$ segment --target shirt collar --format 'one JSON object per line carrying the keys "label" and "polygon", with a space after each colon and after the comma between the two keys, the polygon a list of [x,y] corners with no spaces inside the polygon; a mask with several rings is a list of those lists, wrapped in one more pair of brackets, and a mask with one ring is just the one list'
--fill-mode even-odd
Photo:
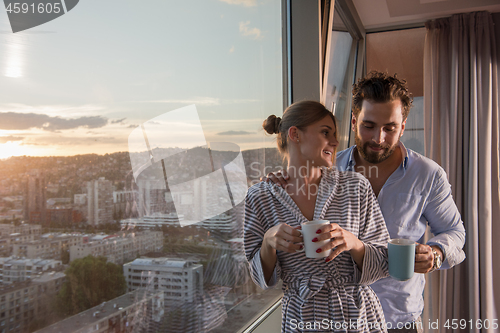
{"label": "shirt collar", "polygon": [[401,149],[403,156],[403,160],[402,164],[404,169],[406,170],[408,169],[409,159],[408,152],[406,148],[402,142],[400,140],[399,142],[399,146]]}
{"label": "shirt collar", "polygon": [[356,148],[356,145],[350,148],[350,153],[349,151],[348,157],[347,170],[350,171],[354,171],[354,168],[356,164],[354,157],[354,153]]}

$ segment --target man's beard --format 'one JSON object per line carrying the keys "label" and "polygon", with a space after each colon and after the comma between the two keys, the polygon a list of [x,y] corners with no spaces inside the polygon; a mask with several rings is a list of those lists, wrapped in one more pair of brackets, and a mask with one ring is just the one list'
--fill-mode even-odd
{"label": "man's beard", "polygon": [[[374,143],[366,142],[364,144],[358,134],[357,129],[355,131],[355,141],[358,151],[363,159],[370,163],[375,164],[381,163],[391,156],[394,151],[399,144],[399,139],[396,144],[392,146],[386,145],[378,145]],[[368,147],[380,148],[383,149],[382,153],[370,152],[368,149]]]}

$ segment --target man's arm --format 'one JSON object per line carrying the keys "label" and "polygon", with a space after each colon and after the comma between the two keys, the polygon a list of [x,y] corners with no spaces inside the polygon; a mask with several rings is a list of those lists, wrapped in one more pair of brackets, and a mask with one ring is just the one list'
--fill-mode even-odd
{"label": "man's arm", "polygon": [[427,204],[425,208],[424,213],[432,232],[435,236],[428,241],[427,245],[434,247],[439,247],[443,255],[443,260],[442,269],[450,268],[462,262],[465,258],[465,254],[462,249],[465,243],[465,229],[460,214],[451,194],[451,186],[448,181],[444,170],[440,168],[434,177]]}
{"label": "man's arm", "polygon": [[259,178],[261,179],[259,180],[264,181],[268,183],[270,182],[277,185],[283,187],[281,188],[285,188],[288,184],[289,177],[286,171],[284,169],[277,172],[271,172],[267,174],[267,176]]}

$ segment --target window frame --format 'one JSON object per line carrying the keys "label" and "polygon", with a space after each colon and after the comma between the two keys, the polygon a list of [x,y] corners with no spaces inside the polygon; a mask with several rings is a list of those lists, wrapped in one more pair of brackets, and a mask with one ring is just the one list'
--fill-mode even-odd
{"label": "window frame", "polygon": [[[351,53],[356,56],[350,58],[347,71],[352,74],[352,84],[366,74],[365,55],[365,40],[366,32],[356,11],[352,0],[282,0],[282,30],[283,106],[283,110],[294,102],[305,99],[320,100],[320,95],[323,79],[324,71],[322,67],[326,56],[323,37],[320,33],[324,30],[321,24],[329,26],[331,22],[324,22],[321,18],[330,17],[321,11],[328,7],[331,11],[337,10],[353,40]],[[279,297],[272,304],[253,320],[249,322],[248,326],[238,331],[238,333],[247,333],[259,330],[259,326],[268,320],[274,320],[272,315],[281,308],[281,297]],[[349,138],[347,147],[354,139],[349,125]],[[351,99],[349,98],[345,109],[351,111]],[[270,323],[278,328],[281,324],[281,314],[280,323]],[[351,114],[347,118],[350,123]],[[304,38],[305,33],[310,34]],[[317,70],[311,70],[311,63],[313,68]],[[293,34],[296,30],[299,34]]]}

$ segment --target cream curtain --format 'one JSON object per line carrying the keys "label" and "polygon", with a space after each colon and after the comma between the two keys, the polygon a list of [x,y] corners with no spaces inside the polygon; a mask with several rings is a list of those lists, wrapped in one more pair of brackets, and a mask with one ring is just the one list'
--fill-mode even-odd
{"label": "cream curtain", "polygon": [[[491,328],[498,316],[496,307],[500,307],[500,233],[499,162],[499,56],[496,43],[500,43],[500,34],[495,31],[492,14],[486,12],[455,15],[449,18],[426,22],[427,31],[424,52],[424,89],[425,141],[426,155],[441,165],[448,174],[454,198],[461,213],[467,231],[465,250],[467,257],[463,263],[452,269],[426,275],[428,280],[425,295],[424,329],[431,332],[500,332]],[[444,328],[448,320],[449,328]],[[457,329],[452,329],[455,322]]]}

